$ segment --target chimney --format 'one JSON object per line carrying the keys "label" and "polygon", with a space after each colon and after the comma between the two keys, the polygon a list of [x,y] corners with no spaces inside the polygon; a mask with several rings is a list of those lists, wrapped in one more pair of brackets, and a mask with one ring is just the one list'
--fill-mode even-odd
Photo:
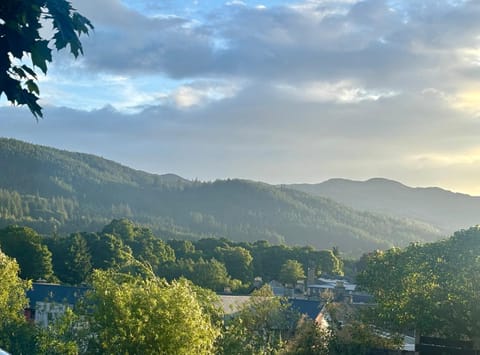
{"label": "chimney", "polygon": [[344,284],[344,282],[339,280],[340,281],[337,281],[335,286],[334,293],[335,301],[342,302],[344,299],[346,291]]}
{"label": "chimney", "polygon": [[308,268],[307,275],[307,288],[309,285],[316,284],[316,268],[315,266],[311,266]]}

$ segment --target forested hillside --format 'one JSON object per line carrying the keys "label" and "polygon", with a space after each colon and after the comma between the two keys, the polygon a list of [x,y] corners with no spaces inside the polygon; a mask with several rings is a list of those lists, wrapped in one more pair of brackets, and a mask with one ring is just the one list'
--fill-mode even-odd
{"label": "forested hillside", "polygon": [[189,181],[174,175],[156,175],[134,170],[113,162],[91,155],[69,152],[8,139],[0,139],[0,222],[2,226],[13,224],[27,225],[44,234],[98,230],[113,218],[127,217],[152,229],[156,234],[166,238],[196,239],[207,236],[224,237],[238,241],[252,241],[264,239],[274,243],[283,242],[290,244],[308,244],[321,248],[339,247],[342,252],[358,255],[362,252],[377,248],[384,248],[394,245],[405,245],[412,241],[431,241],[440,237],[440,232],[427,224],[411,220],[394,218],[367,212],[360,212],[325,198],[317,197],[289,189],[243,180],[229,180],[204,183]]}
{"label": "forested hillside", "polygon": [[355,181],[343,179],[333,179],[317,184],[301,184],[289,185],[289,187],[308,193],[329,198],[356,209],[364,210],[424,221],[442,230],[445,234],[449,235],[455,231],[473,226],[480,223],[480,197],[457,193],[434,187],[426,188],[412,188],[395,181],[377,178],[364,181]]}

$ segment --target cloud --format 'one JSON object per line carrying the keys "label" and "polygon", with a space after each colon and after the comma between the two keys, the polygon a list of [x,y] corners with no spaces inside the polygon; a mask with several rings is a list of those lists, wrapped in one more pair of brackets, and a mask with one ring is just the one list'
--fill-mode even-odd
{"label": "cloud", "polygon": [[234,96],[239,89],[238,85],[234,83],[203,82],[202,82],[195,82],[194,84],[181,86],[170,94],[167,99],[171,103],[175,106],[182,109],[189,108],[193,106],[198,106],[207,104],[213,101],[220,100]]}
{"label": "cloud", "polygon": [[102,12],[97,11],[99,1],[87,0],[77,5],[98,25],[95,33],[85,41],[86,53],[84,64],[90,70],[133,76],[158,74],[172,78],[192,80],[202,78],[259,80],[280,83],[304,82],[308,80],[329,82],[354,81],[367,90],[388,91],[422,90],[429,87],[441,87],[446,90],[469,80],[467,72],[478,71],[478,58],[472,51],[478,47],[480,5],[473,1],[459,3],[431,1],[405,2],[381,0],[349,1],[309,1],[260,9],[255,6],[218,6],[201,20],[188,13],[180,12],[185,16],[159,15],[152,16],[130,9],[117,0],[102,0]]}
{"label": "cloud", "polygon": [[[213,59],[213,38],[208,28],[204,26],[198,26],[195,20],[171,15],[146,16],[135,10],[127,7],[118,0],[102,0],[100,5],[98,1],[86,0],[81,2],[75,2],[76,7],[92,20],[96,27],[91,36],[83,40],[86,55],[83,59],[83,63],[87,69],[98,72],[119,73],[123,75],[146,75],[154,73],[159,74],[163,73],[168,76],[176,78],[189,76],[204,72],[209,66]],[[98,11],[98,6],[102,6],[102,11]]]}
{"label": "cloud", "polygon": [[308,102],[309,101],[315,102],[330,101],[342,103],[354,103],[369,100],[377,100],[383,97],[387,97],[394,96],[396,93],[392,91],[367,90],[367,89],[360,87],[351,82],[344,81],[334,83],[324,82],[311,82],[301,83],[296,86],[286,84],[278,85],[277,88],[290,96],[295,97],[299,100]]}

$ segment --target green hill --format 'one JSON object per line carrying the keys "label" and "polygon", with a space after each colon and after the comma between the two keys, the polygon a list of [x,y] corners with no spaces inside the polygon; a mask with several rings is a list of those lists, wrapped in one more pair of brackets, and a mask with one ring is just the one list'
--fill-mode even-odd
{"label": "green hill", "polygon": [[282,242],[292,245],[310,245],[321,248],[339,247],[342,252],[355,255],[372,249],[406,245],[411,241],[431,241],[440,238],[440,232],[427,224],[412,220],[395,218],[368,212],[360,212],[326,198],[318,197],[290,189],[244,180],[228,180],[203,183],[189,181],[173,174],[157,175],[135,170],[96,156],[65,151],[26,143],[11,139],[0,139],[0,224],[5,225],[14,223],[28,225],[43,233],[98,230],[113,218],[127,217],[151,228],[159,235],[166,238],[186,238],[193,239],[206,236],[226,237],[238,241],[252,241],[262,239],[277,243]]}
{"label": "green hill", "polygon": [[317,184],[305,184],[289,185],[288,187],[319,196],[330,198],[355,209],[364,210],[423,221],[434,226],[449,235],[455,231],[468,228],[474,225],[480,224],[480,197],[457,193],[434,187],[424,188],[412,188],[395,181],[379,178],[375,178],[365,181],[355,181],[343,179],[333,179]]}

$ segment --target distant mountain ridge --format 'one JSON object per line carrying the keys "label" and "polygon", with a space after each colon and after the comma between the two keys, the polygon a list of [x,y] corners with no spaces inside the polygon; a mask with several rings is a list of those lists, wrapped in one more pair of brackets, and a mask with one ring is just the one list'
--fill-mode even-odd
{"label": "distant mountain ridge", "polygon": [[396,181],[382,178],[373,178],[365,181],[357,181],[345,179],[331,179],[318,184],[299,184],[285,185],[291,188],[318,196],[327,197],[356,209],[370,211],[400,217],[416,219],[432,225],[449,234],[461,229],[465,229],[480,223],[480,197],[453,192],[436,187],[410,187]]}
{"label": "distant mountain ridge", "polygon": [[237,241],[269,240],[274,243],[283,242],[292,245],[310,245],[320,248],[339,247],[342,252],[353,255],[374,249],[405,245],[412,241],[432,241],[442,237],[442,232],[428,224],[409,219],[403,219],[367,212],[360,212],[327,198],[319,197],[291,189],[245,180],[223,180],[205,183],[187,180],[172,174],[158,175],[132,169],[111,161],[92,155],[71,152],[27,143],[12,139],[0,139],[0,226],[14,223],[28,225],[45,234],[98,230],[113,218],[127,217],[138,223],[151,227],[162,238],[198,238],[207,236],[224,237]]}

